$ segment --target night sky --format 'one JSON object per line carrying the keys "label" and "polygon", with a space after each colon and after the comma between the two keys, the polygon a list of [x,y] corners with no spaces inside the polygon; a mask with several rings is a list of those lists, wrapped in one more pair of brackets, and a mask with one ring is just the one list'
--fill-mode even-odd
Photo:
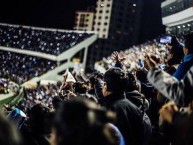
{"label": "night sky", "polygon": [[74,23],[75,13],[76,10],[85,10],[88,6],[92,6],[96,4],[96,0],[1,0],[0,5],[1,5],[0,12],[0,22],[5,22],[15,24],[19,24],[35,26],[46,27],[58,28],[71,29]]}
{"label": "night sky", "polygon": [[[91,6],[95,6],[97,0],[1,0],[0,3],[1,6],[0,11],[0,22],[5,23],[17,24],[24,25],[54,28],[69,29],[73,29],[74,22],[75,16],[75,10],[85,10]],[[161,19],[161,10],[160,5],[162,0],[145,0],[145,4],[143,8],[143,12],[142,21],[140,25],[140,38],[138,43],[141,43],[151,39],[163,32],[164,30]]]}

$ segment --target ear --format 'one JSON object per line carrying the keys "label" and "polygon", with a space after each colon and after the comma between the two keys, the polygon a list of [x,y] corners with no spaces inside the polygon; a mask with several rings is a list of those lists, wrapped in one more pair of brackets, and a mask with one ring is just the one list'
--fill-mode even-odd
{"label": "ear", "polygon": [[103,86],[105,91],[107,91],[107,85],[106,84]]}
{"label": "ear", "polygon": [[113,93],[109,91],[108,90],[107,85],[105,85],[104,88],[106,96],[107,96],[111,94]]}
{"label": "ear", "polygon": [[188,49],[186,48],[183,49],[185,55],[189,54],[188,53]]}

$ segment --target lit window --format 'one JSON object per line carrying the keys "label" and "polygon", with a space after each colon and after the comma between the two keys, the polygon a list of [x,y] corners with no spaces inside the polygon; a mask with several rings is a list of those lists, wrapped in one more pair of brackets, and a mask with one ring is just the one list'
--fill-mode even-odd
{"label": "lit window", "polygon": [[134,4],[132,5],[135,7],[138,5]]}

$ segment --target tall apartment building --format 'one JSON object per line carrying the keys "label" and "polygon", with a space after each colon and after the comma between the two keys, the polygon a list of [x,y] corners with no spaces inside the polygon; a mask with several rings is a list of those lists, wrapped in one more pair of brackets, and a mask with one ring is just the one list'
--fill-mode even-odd
{"label": "tall apartment building", "polygon": [[76,14],[74,28],[76,30],[80,30],[89,31],[93,30],[93,24],[94,16],[94,12],[86,11],[77,11]]}
{"label": "tall apartment building", "polygon": [[162,21],[163,23],[166,27],[166,32],[170,34],[174,34],[177,35],[185,32],[191,30],[193,30],[193,0],[167,0],[161,3],[163,4],[161,5],[162,9]]}
{"label": "tall apartment building", "polygon": [[106,39],[108,39],[109,30],[110,26],[110,21],[112,12],[113,0],[99,0],[98,2],[97,0],[97,5],[95,14],[94,25],[94,31],[98,32],[98,34],[99,38]]}
{"label": "tall apartment building", "polygon": [[95,16],[94,23],[94,28],[93,30],[97,32],[99,37],[97,41],[89,51],[88,62],[89,62],[88,67],[92,68],[94,63],[97,61],[102,59],[102,57],[106,57],[115,50],[120,51],[118,50],[123,50],[137,43],[140,33],[140,27],[142,15],[142,11],[144,2],[144,0],[98,0],[96,6]]}

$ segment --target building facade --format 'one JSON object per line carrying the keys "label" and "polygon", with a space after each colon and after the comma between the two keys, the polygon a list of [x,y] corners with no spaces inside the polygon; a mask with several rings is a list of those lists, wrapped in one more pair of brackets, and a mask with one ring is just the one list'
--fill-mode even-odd
{"label": "building facade", "polygon": [[88,31],[92,31],[93,29],[93,28],[94,12],[86,11],[77,11],[76,14],[75,19],[74,30],[79,30]]}
{"label": "building facade", "polygon": [[137,43],[140,33],[140,27],[142,14],[142,10],[144,2],[144,0],[98,0],[96,5],[96,9],[94,23],[94,29],[98,34],[99,38],[92,48],[89,49],[89,54],[88,58],[90,67],[93,67],[93,65],[96,61],[100,60],[104,57],[106,57],[116,50],[117,51],[123,50]]}
{"label": "building facade", "polygon": [[110,25],[111,13],[113,4],[113,0],[98,0],[96,6],[97,4],[96,9],[94,23],[94,32],[95,30],[98,34],[99,38],[106,39],[108,38],[109,31]]}
{"label": "building facade", "polygon": [[166,28],[166,32],[169,34],[179,35],[185,33],[185,32],[193,30],[193,0],[167,0],[161,3],[163,4],[161,5],[162,9],[162,20],[164,26],[165,24]]}

